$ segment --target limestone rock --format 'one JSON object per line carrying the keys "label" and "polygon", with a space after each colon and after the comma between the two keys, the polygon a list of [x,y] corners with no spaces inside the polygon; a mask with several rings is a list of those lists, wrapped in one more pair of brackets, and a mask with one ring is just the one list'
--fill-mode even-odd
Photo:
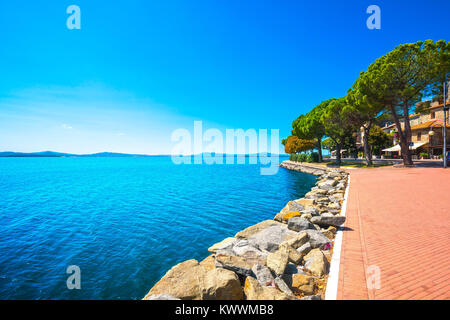
{"label": "limestone rock", "polygon": [[309,295],[311,296],[306,296],[299,299],[300,300],[322,300],[322,299],[321,295]]}
{"label": "limestone rock", "polygon": [[281,222],[283,221],[283,217],[290,212],[294,212],[296,211],[300,212],[300,211],[304,210],[304,206],[295,202],[296,201],[289,201],[285,207],[274,217],[274,220]]}
{"label": "limestone rock", "polygon": [[308,234],[309,238],[309,242],[311,246],[311,248],[315,249],[316,248],[321,248],[328,244],[330,244],[331,246],[331,241],[319,231],[315,230],[308,230],[310,229],[303,231]]}
{"label": "limestone rock", "polygon": [[305,232],[300,232],[302,233],[298,233],[294,236],[285,242],[289,245],[295,249],[299,248],[300,247],[309,241],[309,235]]}
{"label": "limestone rock", "polygon": [[335,233],[336,235],[337,229],[335,227],[331,226],[326,230],[321,231],[327,238],[331,240],[334,239]]}
{"label": "limestone rock", "polygon": [[311,244],[308,242],[306,243],[297,249],[297,251],[302,257],[308,254],[312,249]]}
{"label": "limestone rock", "polygon": [[[295,217],[288,220],[288,228],[291,230],[297,231],[298,232],[309,229],[314,229],[314,227],[312,223],[306,219],[304,218],[299,217]],[[315,218],[314,216],[311,220]]]}
{"label": "limestone rock", "polygon": [[[306,209],[312,207],[314,205],[315,201],[314,199],[308,199],[303,198],[295,200],[295,204],[296,203],[302,206]],[[300,209],[299,211],[301,211]]]}
{"label": "limestone rock", "polygon": [[255,246],[251,245],[249,240],[238,240],[240,241],[236,242],[232,248],[232,252],[236,255],[241,256],[248,256],[253,255],[259,257],[264,257],[264,259],[267,255],[267,253],[263,252],[257,248]]}
{"label": "limestone rock", "polygon": [[325,236],[330,240],[333,240],[335,235],[334,233],[328,230],[321,230],[321,233]]}
{"label": "limestone rock", "polygon": [[327,259],[320,249],[312,249],[304,258],[304,266],[307,271],[316,276],[321,277],[329,272],[329,263]]}
{"label": "limestone rock", "polygon": [[345,222],[346,218],[345,216],[339,216],[341,215],[336,216],[330,213],[325,213],[320,216],[314,217],[311,219],[311,223],[317,224],[321,226],[336,226],[336,227],[341,225]]}
{"label": "limestone rock", "polygon": [[299,294],[308,295],[312,295],[314,294],[317,287],[315,279],[313,277],[301,274],[295,274],[293,275],[292,276],[292,282],[291,286],[294,293]]}
{"label": "limestone rock", "polygon": [[286,213],[282,218],[283,221],[287,221],[292,218],[298,216],[300,216],[301,215],[299,211],[291,211],[287,213]]}
{"label": "limestone rock", "polygon": [[208,271],[216,268],[215,264],[215,260],[214,255],[209,255],[209,256],[200,262],[199,264]]}
{"label": "limestone rock", "polygon": [[153,295],[163,294],[167,294],[176,298],[184,300],[200,300],[202,296],[201,293],[201,278],[205,276],[206,270],[195,260],[189,260],[178,264],[171,268],[154,286],[144,298],[145,301]]}
{"label": "limestone rock", "polygon": [[262,286],[268,286],[273,284],[274,282],[274,278],[271,272],[266,266],[260,265],[255,265],[251,268],[258,281]]}
{"label": "limestone rock", "polygon": [[270,253],[267,257],[267,267],[271,270],[277,275],[282,275],[284,272],[289,260],[289,256],[287,252],[283,249],[282,248],[273,253]]}
{"label": "limestone rock", "polygon": [[294,295],[292,291],[282,278],[278,277],[274,280],[274,281],[277,288],[281,291],[288,295],[292,296]]}
{"label": "limestone rock", "polygon": [[251,260],[245,257],[228,255],[222,254],[216,254],[215,261],[216,267],[227,269],[232,271],[240,275],[245,276],[249,276],[253,275],[252,268],[254,264],[260,264],[264,265],[266,261],[253,257]]}
{"label": "limestone rock", "polygon": [[202,300],[243,300],[243,292],[238,276],[233,272],[229,270],[219,268],[211,270],[207,273],[203,280],[202,287]]}
{"label": "limestone rock", "polygon": [[268,227],[271,226],[279,224],[279,223],[273,220],[266,220],[254,225],[249,227],[239,232],[234,236],[237,238],[242,239],[246,239]]}
{"label": "limestone rock", "polygon": [[325,189],[330,188],[330,189],[338,184],[338,182],[336,180],[332,179],[328,179],[322,182],[320,182],[316,185],[321,189]]}
{"label": "limestone rock", "polygon": [[302,214],[310,214],[312,216],[318,216],[319,214],[319,213],[315,207],[310,207],[300,212]]}
{"label": "limestone rock", "polygon": [[306,273],[301,265],[296,265],[292,263],[288,263],[288,265],[287,265],[284,273],[281,277],[287,285],[291,287],[292,283],[292,276],[296,274],[301,274],[306,275]]}
{"label": "limestone rock", "polygon": [[265,287],[261,286],[257,280],[251,277],[247,277],[245,281],[244,290],[245,295],[247,300],[294,300],[296,297],[290,296],[274,287]]}
{"label": "limestone rock", "polygon": [[298,264],[300,263],[302,259],[302,255],[295,249],[286,242],[284,242],[280,245],[279,249],[287,253],[288,255],[288,261],[289,261],[297,265]]}
{"label": "limestone rock", "polygon": [[156,294],[145,297],[145,300],[181,300],[179,299],[174,297],[168,294]]}
{"label": "limestone rock", "polygon": [[233,245],[238,239],[231,237],[229,237],[215,244],[209,248],[208,247],[208,251],[212,253],[216,253],[218,250],[222,250],[227,249],[233,246]]}
{"label": "limestone rock", "polygon": [[332,210],[339,210],[341,207],[339,203],[335,202],[331,203],[329,203],[327,207]]}
{"label": "limestone rock", "polygon": [[297,232],[288,229],[288,227],[286,224],[278,223],[278,224],[270,226],[255,234],[248,239],[250,244],[256,248],[262,251],[275,252],[280,244],[284,241],[288,240],[297,236]]}
{"label": "limestone rock", "polygon": [[321,251],[329,262],[331,261],[332,255],[330,251],[331,250],[321,250]]}

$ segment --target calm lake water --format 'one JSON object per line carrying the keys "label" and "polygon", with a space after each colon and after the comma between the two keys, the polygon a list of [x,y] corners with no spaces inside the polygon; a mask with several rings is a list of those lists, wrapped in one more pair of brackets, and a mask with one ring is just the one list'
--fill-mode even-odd
{"label": "calm lake water", "polygon": [[[161,276],[176,263],[192,258],[200,260],[208,256],[207,247],[255,223],[271,218],[290,200],[301,197],[313,186],[316,177],[280,168],[276,175],[262,177],[259,165],[174,165],[169,157],[146,157],[124,158],[0,158],[0,299],[141,299]],[[68,290],[66,269],[71,264],[81,268],[81,290]]]}

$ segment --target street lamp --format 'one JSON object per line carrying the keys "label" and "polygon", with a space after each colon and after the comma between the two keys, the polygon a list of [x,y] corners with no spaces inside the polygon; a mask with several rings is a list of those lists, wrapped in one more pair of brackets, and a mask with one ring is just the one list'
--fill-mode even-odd
{"label": "street lamp", "polygon": [[447,128],[446,130],[447,124],[447,116],[446,97],[446,87],[447,77],[445,77],[445,80],[443,86],[443,96],[444,100],[443,104],[444,118],[443,137],[443,162],[444,168],[447,168],[447,143],[446,134]]}

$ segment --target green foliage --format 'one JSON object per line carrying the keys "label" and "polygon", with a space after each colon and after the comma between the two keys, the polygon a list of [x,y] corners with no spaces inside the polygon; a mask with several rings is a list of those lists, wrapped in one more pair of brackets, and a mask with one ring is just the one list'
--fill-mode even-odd
{"label": "green foliage", "polygon": [[429,157],[428,153],[426,153],[422,152],[421,154],[420,152],[420,157],[426,159],[430,158]]}
{"label": "green foliage", "polygon": [[304,153],[300,153],[298,154],[291,154],[289,159],[292,161],[299,162],[305,162],[307,159],[307,155]]}
{"label": "green foliage", "polygon": [[356,128],[349,120],[350,116],[351,108],[348,108],[348,105],[346,101],[346,97],[327,100],[327,104],[325,109],[322,115],[322,122],[324,126],[325,130],[325,134],[333,140],[335,144],[342,144],[346,136],[353,134]]}
{"label": "green foliage", "polygon": [[329,151],[334,150],[335,150],[336,145],[335,144],[333,140],[329,138],[327,138],[323,140],[322,143],[323,148],[329,150]]}
{"label": "green foliage", "polygon": [[381,154],[382,149],[384,149],[392,145],[393,144],[393,140],[392,136],[386,133],[379,127],[375,125],[370,129],[369,136],[369,143],[372,148],[372,151],[376,154]]}
{"label": "green foliage", "polygon": [[319,160],[319,154],[317,152],[313,152],[309,154],[308,154],[306,158],[306,162],[310,163],[314,162],[318,162]]}
{"label": "green foliage", "polygon": [[322,114],[324,109],[324,105],[325,104],[321,103],[305,115],[301,115],[294,121],[292,126],[293,128],[292,133],[300,138],[307,139],[321,139],[325,134],[324,126],[322,122]]}
{"label": "green foliage", "polygon": [[326,100],[320,104],[304,115],[299,116],[292,124],[292,134],[306,140],[314,140],[316,144],[316,148],[319,150],[319,161],[321,161],[321,148],[322,150],[321,141],[325,134],[325,130],[324,125],[322,120],[322,116],[327,104]]}
{"label": "green foliage", "polygon": [[[394,121],[398,127],[401,118],[405,119],[405,129],[398,128],[399,132],[395,135],[400,140],[402,148],[402,156],[406,164],[411,164],[411,159],[408,143],[411,139],[411,133],[409,121],[409,112],[424,97],[435,96],[439,101],[443,95],[443,82],[450,74],[450,44],[443,40],[435,42],[429,40],[400,45],[371,64],[367,70],[361,73],[345,97],[337,99],[332,99],[324,101],[308,113],[297,118],[293,123],[292,134],[301,139],[315,140],[319,148],[321,141],[325,149],[335,150],[344,148],[348,149],[350,154],[356,154],[356,137],[352,134],[362,127],[368,139],[365,144],[365,150],[370,160],[370,152],[380,153],[383,148],[389,146],[392,138],[387,135],[378,127],[372,126],[387,120]],[[429,110],[429,103],[421,103],[416,107],[416,112],[425,113]],[[329,137],[322,142],[324,135]]]}
{"label": "green foliage", "polygon": [[[430,114],[431,112],[430,108],[431,104],[431,102],[429,101],[426,101],[418,103],[414,111],[415,113],[424,115],[426,114]],[[433,98],[433,102],[434,100],[436,98]]]}
{"label": "green foliage", "polygon": [[315,144],[313,140],[300,139],[296,136],[290,136],[286,139],[283,139],[284,144],[285,148],[285,152],[290,154],[295,153],[311,150],[315,147]]}
{"label": "green foliage", "polygon": [[298,156],[298,161],[303,162],[305,162],[307,160],[307,156],[306,153],[300,153]]}

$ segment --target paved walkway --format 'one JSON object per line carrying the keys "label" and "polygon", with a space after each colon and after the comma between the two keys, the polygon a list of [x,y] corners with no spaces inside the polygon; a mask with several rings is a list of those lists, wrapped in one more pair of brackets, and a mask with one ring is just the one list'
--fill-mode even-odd
{"label": "paved walkway", "polygon": [[[337,298],[342,299],[450,299],[450,169],[430,168],[387,168],[349,170],[351,177],[347,207],[347,219],[343,239]],[[377,279],[377,270],[381,271]],[[367,280],[373,285],[368,286]]]}

